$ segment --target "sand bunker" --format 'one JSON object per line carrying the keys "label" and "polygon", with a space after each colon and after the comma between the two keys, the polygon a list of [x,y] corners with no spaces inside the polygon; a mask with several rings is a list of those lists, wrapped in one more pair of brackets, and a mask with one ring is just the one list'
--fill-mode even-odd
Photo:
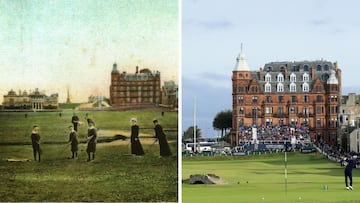
{"label": "sand bunker", "polygon": [[194,174],[189,176],[191,177],[183,182],[185,183],[192,184],[227,184],[227,182],[223,180],[218,176],[214,174]]}

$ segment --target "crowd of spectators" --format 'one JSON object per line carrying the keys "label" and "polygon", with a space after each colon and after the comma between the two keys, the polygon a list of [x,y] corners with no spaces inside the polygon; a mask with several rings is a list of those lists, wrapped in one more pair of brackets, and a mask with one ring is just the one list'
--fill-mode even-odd
{"label": "crowd of spectators", "polygon": [[[263,125],[261,126],[255,127],[258,141],[259,140],[290,140],[293,135],[297,140],[310,140],[309,128],[305,126],[289,126],[285,125],[281,126],[267,125]],[[253,139],[253,126],[243,126],[239,128],[239,134],[240,140],[244,141]]]}

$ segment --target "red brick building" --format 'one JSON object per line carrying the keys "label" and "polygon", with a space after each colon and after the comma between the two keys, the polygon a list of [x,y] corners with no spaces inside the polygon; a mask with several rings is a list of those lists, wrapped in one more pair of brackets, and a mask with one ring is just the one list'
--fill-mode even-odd
{"label": "red brick building", "polygon": [[274,62],[265,64],[264,67],[256,71],[251,71],[248,66],[247,61],[243,53],[240,53],[236,61],[235,69],[233,71],[232,78],[233,118],[231,136],[231,144],[234,146],[238,144],[241,139],[239,131],[240,127],[265,125],[280,126],[286,125],[297,127],[306,125],[309,128],[312,141],[323,141],[330,144],[336,144],[338,123],[337,118],[341,95],[341,71],[338,66],[337,62],[333,63],[324,60],[308,61],[296,61]]}
{"label": "red brick building", "polygon": [[148,69],[144,69],[140,70],[137,66],[134,73],[130,73],[124,72],[120,73],[117,68],[117,64],[115,63],[112,70],[111,74],[110,97],[110,102],[113,107],[147,107],[156,106],[160,104],[161,100],[160,75],[160,71],[154,71],[152,72]]}

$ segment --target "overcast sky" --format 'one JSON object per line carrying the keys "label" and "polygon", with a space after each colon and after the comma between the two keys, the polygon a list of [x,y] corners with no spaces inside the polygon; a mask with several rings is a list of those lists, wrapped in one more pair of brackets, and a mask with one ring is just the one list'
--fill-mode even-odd
{"label": "overcast sky", "polygon": [[217,112],[232,109],[231,75],[242,43],[244,52],[251,70],[258,70],[267,63],[278,61],[297,61],[322,59],[333,62],[338,61],[339,66],[342,70],[342,76],[343,94],[349,91],[360,94],[360,82],[359,78],[360,66],[359,54],[360,50],[360,1],[352,0],[341,1],[325,0],[297,0],[293,1],[275,0],[182,0],[182,89],[183,101],[182,118],[183,132],[193,124],[193,112],[194,100],[196,96],[197,112],[197,123],[203,135],[209,137],[219,134],[213,131],[212,122]]}
{"label": "overcast sky", "polygon": [[59,93],[59,102],[65,102],[68,86],[73,102],[85,102],[90,95],[98,95],[109,96],[110,75],[113,63],[117,63],[120,70],[134,73],[137,65],[141,68],[147,68],[160,71],[162,75],[162,80],[172,80],[178,83],[179,45],[179,23],[178,2],[166,0],[108,0],[104,1],[92,0],[58,0],[44,1],[36,0],[32,1],[24,0],[10,1],[0,0],[0,70],[1,74],[0,85],[0,104],[3,100],[3,95],[12,89],[16,91],[21,90],[33,90],[37,88],[49,95],[53,93]]}

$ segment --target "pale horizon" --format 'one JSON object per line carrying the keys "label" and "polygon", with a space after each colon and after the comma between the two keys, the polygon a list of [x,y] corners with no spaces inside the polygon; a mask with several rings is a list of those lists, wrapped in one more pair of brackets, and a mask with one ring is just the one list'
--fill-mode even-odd
{"label": "pale horizon", "polygon": [[0,103],[4,102],[2,97],[12,90],[18,92],[38,89],[48,95],[59,93],[59,103],[66,103],[68,87],[70,92],[71,102],[86,102],[91,95],[109,97],[110,77],[113,64],[117,63],[119,72],[134,73],[136,65],[141,69],[147,68],[153,71],[161,71],[161,85],[166,81],[171,80],[178,84],[179,62],[179,35],[178,2],[161,0],[153,1],[140,0],[135,3],[131,1],[99,1],[92,0],[84,2],[80,1],[37,1],[33,2],[25,1],[0,1],[0,24],[2,28],[0,32],[0,69],[2,77],[0,81]]}

